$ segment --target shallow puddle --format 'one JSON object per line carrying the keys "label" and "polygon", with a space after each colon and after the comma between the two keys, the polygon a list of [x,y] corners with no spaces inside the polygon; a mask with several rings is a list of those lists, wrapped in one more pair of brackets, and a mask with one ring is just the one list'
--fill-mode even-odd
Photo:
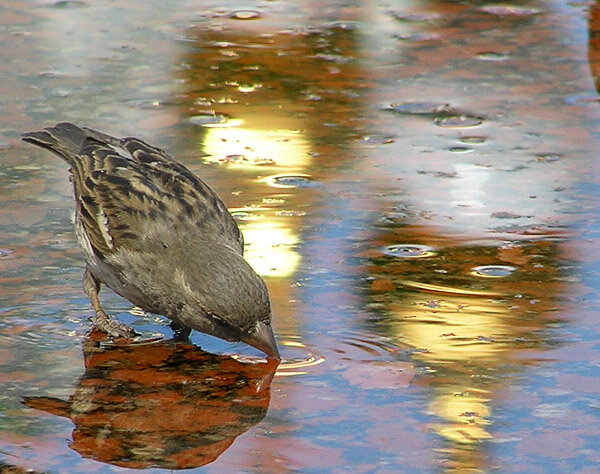
{"label": "shallow puddle", "polygon": [[[0,465],[43,472],[118,472],[130,469],[201,469],[207,472],[438,472],[442,471],[567,472],[593,470],[600,462],[599,230],[599,152],[600,12],[594,3],[379,2],[230,1],[170,3],[133,1],[124,4],[84,1],[10,3],[0,6],[0,202]],[[252,349],[194,333],[190,344],[173,341],[167,319],[142,312],[107,289],[100,294],[105,308],[142,334],[136,343],[122,346],[90,331],[91,306],[81,288],[82,261],[71,228],[72,198],[65,165],[49,154],[19,142],[19,134],[67,120],[121,136],[135,135],[167,150],[210,184],[228,205],[246,236],[245,257],[267,281],[275,317],[275,329],[284,360],[277,368]]]}

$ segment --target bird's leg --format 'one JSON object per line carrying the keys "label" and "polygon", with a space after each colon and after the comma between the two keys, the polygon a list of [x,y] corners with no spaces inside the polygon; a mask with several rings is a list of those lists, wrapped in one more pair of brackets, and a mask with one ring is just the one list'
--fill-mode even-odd
{"label": "bird's leg", "polygon": [[137,334],[132,328],[113,319],[102,309],[99,298],[100,284],[94,277],[86,265],[83,278],[83,286],[84,290],[90,299],[95,310],[95,315],[93,318],[93,323],[95,327],[113,337],[119,337],[132,338]]}
{"label": "bird's leg", "polygon": [[174,340],[184,342],[188,342],[191,331],[189,327],[182,325],[174,321],[170,322],[170,326],[174,333],[173,338]]}

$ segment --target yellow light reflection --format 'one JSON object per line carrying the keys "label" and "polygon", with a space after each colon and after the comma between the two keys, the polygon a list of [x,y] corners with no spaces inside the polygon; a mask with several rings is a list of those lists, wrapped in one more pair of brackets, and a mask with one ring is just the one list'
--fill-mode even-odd
{"label": "yellow light reflection", "polygon": [[468,389],[460,393],[438,393],[429,407],[435,414],[445,420],[445,424],[438,424],[434,427],[439,434],[451,441],[461,444],[472,444],[492,437],[486,430],[486,426],[490,424],[488,418],[490,414],[489,400],[486,396],[486,392],[474,389],[471,393]]}
{"label": "yellow light reflection", "polygon": [[285,222],[278,219],[270,219],[266,217],[258,221],[250,221],[243,228],[243,233],[246,245],[244,256],[257,273],[264,276],[283,278],[292,275],[298,267],[300,260],[300,256],[295,249],[299,237]]}
{"label": "yellow light reflection", "polygon": [[[232,126],[207,126],[202,149],[207,154],[206,161],[225,164],[229,167],[256,171],[262,175],[271,174],[274,170],[296,174],[307,167],[311,162],[310,144],[300,132],[275,128],[277,124],[281,126],[283,122],[272,116],[244,118],[244,121],[232,119],[227,122]],[[240,219],[246,245],[244,255],[247,260],[260,275],[269,277],[282,278],[291,276],[297,270],[301,257],[296,250],[299,238],[294,226],[295,220],[277,214],[276,208],[263,207],[254,209],[252,202],[249,207],[238,210],[245,215]],[[259,127],[239,126],[243,123],[253,123]],[[260,209],[260,214],[255,213]]]}
{"label": "yellow light reflection", "polygon": [[[492,365],[504,353],[510,349],[509,339],[512,332],[508,307],[497,299],[499,292],[475,290],[428,284],[404,280],[402,284],[410,290],[399,300],[392,301],[388,307],[395,316],[395,323],[392,328],[393,337],[415,350],[412,356],[426,362],[433,373],[439,373],[444,381],[435,388],[435,397],[430,405],[430,410],[445,421],[432,426],[440,435],[457,444],[472,444],[491,437],[486,428],[489,423],[489,396],[486,391],[476,388],[470,378],[469,364]],[[449,371],[455,371],[452,378],[444,376]]]}
{"label": "yellow light reflection", "polygon": [[[427,295],[418,293],[407,296],[398,316],[402,322],[396,326],[397,330],[396,336],[412,347],[427,350],[415,355],[434,364],[472,360],[476,360],[480,363],[484,360],[493,360],[497,354],[507,350],[507,345],[503,343],[500,334],[510,334],[510,328],[501,322],[507,314],[507,309],[496,301],[481,297],[471,297],[448,295]],[[492,338],[494,343],[490,344]]]}
{"label": "yellow light reflection", "polygon": [[311,161],[309,142],[298,132],[293,130],[265,129],[257,129],[231,126],[223,127],[208,126],[204,142],[204,152],[208,155],[205,159],[212,162],[225,163],[235,167],[252,168],[259,166],[272,166],[281,167],[287,170],[297,170],[305,168]]}

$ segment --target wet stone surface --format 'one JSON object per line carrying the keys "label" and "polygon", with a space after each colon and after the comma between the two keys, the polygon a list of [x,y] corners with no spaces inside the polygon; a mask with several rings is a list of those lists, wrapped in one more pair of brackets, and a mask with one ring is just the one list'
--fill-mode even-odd
{"label": "wet stone surface", "polygon": [[[124,472],[135,468],[165,473],[179,468],[204,472],[594,472],[600,464],[599,363],[600,155],[600,9],[593,3],[520,2],[515,4],[465,2],[401,3],[296,2],[219,0],[211,3],[135,1],[118,3],[72,1],[8,3],[0,7],[0,297],[0,467],[41,472]],[[190,344],[174,341],[166,318],[146,313],[105,288],[100,295],[106,310],[142,334],[136,344],[120,345],[90,331],[91,306],[80,286],[83,264],[72,230],[72,199],[66,166],[55,157],[19,142],[19,134],[67,120],[120,136],[137,136],[167,150],[210,184],[229,206],[245,236],[245,256],[268,284],[283,363],[275,368],[251,348],[193,333]]]}

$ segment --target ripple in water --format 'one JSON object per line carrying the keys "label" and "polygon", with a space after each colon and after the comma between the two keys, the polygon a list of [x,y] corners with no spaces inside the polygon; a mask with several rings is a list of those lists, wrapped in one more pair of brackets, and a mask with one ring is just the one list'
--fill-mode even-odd
{"label": "ripple in water", "polygon": [[371,355],[380,356],[386,353],[396,355],[402,351],[399,347],[394,344],[392,340],[372,333],[358,332],[352,332],[341,337],[340,338],[340,342],[358,349]]}
{"label": "ripple in water", "polygon": [[386,247],[382,249],[384,253],[389,256],[401,258],[423,258],[432,256],[437,253],[430,247],[425,245],[405,244],[397,244]]}
{"label": "ripple in water", "polygon": [[473,144],[471,145],[481,144],[485,143],[486,139],[485,137],[479,136],[467,136],[459,138],[459,141],[466,144]]}
{"label": "ripple in water", "polygon": [[434,119],[434,123],[438,126],[444,128],[467,128],[479,126],[483,123],[483,118],[473,115],[456,112],[450,112],[446,113],[439,113]]}
{"label": "ripple in water", "polygon": [[511,266],[497,265],[486,265],[484,266],[479,266],[472,269],[470,273],[475,276],[487,278],[499,278],[506,277],[512,274],[517,269]]}
{"label": "ripple in water", "polygon": [[265,178],[265,180],[270,186],[282,188],[293,188],[300,187],[304,188],[313,186],[314,182],[310,175],[302,174],[297,174],[291,175],[276,175]]}
{"label": "ripple in water", "polygon": [[464,153],[462,154],[470,153],[474,151],[472,148],[461,146],[455,146],[449,148],[449,151],[453,153]]}
{"label": "ripple in water", "polygon": [[278,343],[285,348],[283,352],[288,352],[288,348],[301,353],[299,356],[290,358],[285,356],[278,367],[275,376],[291,376],[302,375],[308,373],[304,369],[324,363],[326,359],[322,356],[314,353],[312,349],[309,349],[306,345],[299,341],[283,340]]}

